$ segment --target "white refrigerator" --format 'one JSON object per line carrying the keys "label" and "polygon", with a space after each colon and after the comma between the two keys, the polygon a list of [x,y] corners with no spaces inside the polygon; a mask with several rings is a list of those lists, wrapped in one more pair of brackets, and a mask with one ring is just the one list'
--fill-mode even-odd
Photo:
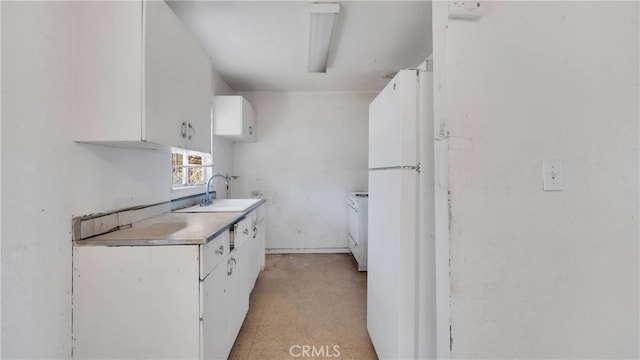
{"label": "white refrigerator", "polygon": [[367,328],[379,359],[420,359],[436,357],[435,265],[433,192],[434,184],[433,149],[433,112],[432,108],[433,74],[425,71],[411,70],[402,70],[395,76],[369,106],[369,206],[368,229],[369,242],[368,255]]}

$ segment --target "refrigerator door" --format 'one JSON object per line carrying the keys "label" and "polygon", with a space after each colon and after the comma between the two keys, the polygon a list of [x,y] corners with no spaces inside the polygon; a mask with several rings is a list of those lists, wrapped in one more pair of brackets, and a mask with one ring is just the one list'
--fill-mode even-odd
{"label": "refrigerator door", "polygon": [[418,90],[418,72],[414,70],[402,70],[388,84],[369,106],[369,169],[402,166],[415,166],[418,162],[418,139],[417,122],[419,109],[417,96]]}
{"label": "refrigerator door", "polygon": [[379,359],[412,359],[416,357],[417,297],[416,282],[417,268],[418,204],[418,192],[419,175],[417,171],[409,169],[373,170],[369,172],[369,221],[367,315],[367,327]]}

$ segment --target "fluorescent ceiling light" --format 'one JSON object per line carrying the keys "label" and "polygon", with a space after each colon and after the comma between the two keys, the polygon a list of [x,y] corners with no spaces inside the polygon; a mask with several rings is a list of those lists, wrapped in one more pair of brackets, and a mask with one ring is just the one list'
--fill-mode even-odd
{"label": "fluorescent ceiling light", "polygon": [[327,63],[335,26],[340,9],[339,3],[311,3],[310,31],[309,52],[309,63],[308,72],[316,72],[325,73],[327,68]]}

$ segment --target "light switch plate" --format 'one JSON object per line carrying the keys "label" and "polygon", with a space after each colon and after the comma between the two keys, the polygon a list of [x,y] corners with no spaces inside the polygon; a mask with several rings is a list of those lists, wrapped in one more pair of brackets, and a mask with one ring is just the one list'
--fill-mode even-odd
{"label": "light switch plate", "polygon": [[562,160],[543,160],[543,191],[559,191],[563,190],[563,164]]}
{"label": "light switch plate", "polygon": [[481,17],[484,9],[484,3],[480,1],[449,1],[449,19],[456,20],[478,21]]}

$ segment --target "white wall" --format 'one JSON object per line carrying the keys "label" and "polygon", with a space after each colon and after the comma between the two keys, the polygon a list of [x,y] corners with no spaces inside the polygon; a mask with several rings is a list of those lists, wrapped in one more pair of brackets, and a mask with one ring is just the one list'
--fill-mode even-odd
{"label": "white wall", "polygon": [[[1,210],[1,205],[0,207],[0,259],[2,259],[2,234],[1,225],[2,221]],[[2,99],[0,95],[0,149],[2,148],[1,144],[2,112]],[[0,158],[0,205],[1,203],[1,195],[2,191],[1,180],[2,179],[1,172],[2,167],[1,164],[1,155]],[[2,353],[2,328],[0,325],[0,358]],[[0,295],[0,324],[2,324],[2,310],[1,312],[2,304],[2,298]],[[2,69],[2,60],[1,62],[2,55],[2,51],[1,40],[0,42],[0,69]],[[2,27],[2,7],[0,4],[0,30]],[[0,289],[2,289],[2,285],[1,266],[0,267]],[[2,77],[0,70],[0,84]]]}
{"label": "white wall", "polygon": [[[234,144],[231,140],[218,136],[213,136],[213,147],[214,165],[212,174],[233,175],[234,169],[234,159],[235,155],[234,150],[235,149]],[[213,72],[213,83],[215,86],[215,93],[218,95],[231,95],[235,93],[214,70]],[[211,189],[217,192],[217,198],[223,198],[227,197],[227,192],[225,184],[220,178],[216,178],[212,183]],[[229,197],[232,197],[233,183],[231,183]],[[215,118],[213,120],[215,123]]]}
{"label": "white wall", "polygon": [[[435,36],[446,37],[445,55],[437,54],[434,62],[445,61],[447,100],[446,119],[449,132],[449,188],[451,192],[450,254],[451,258],[451,317],[454,358],[639,358],[639,244],[638,219],[639,49],[638,2],[484,2],[486,13],[479,22],[448,21],[448,30],[437,26]],[[541,162],[545,159],[564,160],[564,191],[542,192]]]}
{"label": "white wall", "polygon": [[[214,166],[212,170],[212,174],[232,175],[234,171],[234,143],[226,138],[211,135],[213,138],[212,142],[213,146],[212,147]],[[212,83],[214,87],[214,95],[229,95],[234,94],[234,90],[228,86],[224,80],[216,73],[214,68],[212,71]],[[227,197],[227,192],[225,184],[220,178],[216,178],[212,183],[211,190],[216,191],[219,198],[223,198]],[[213,125],[212,127],[212,133],[213,135]],[[215,118],[213,120],[215,123]]]}
{"label": "white wall", "polygon": [[375,98],[375,93],[307,93],[303,92],[283,93],[242,93],[253,106],[257,113],[257,132],[258,138],[256,143],[237,143],[235,149],[235,172],[241,177],[237,182],[237,196],[242,197],[258,196],[267,199],[267,248],[286,252],[299,251],[333,251],[346,248],[347,221],[346,192],[367,189],[368,133],[368,104]]}
{"label": "white wall", "polygon": [[[70,129],[72,64],[71,59],[72,4],[68,2],[6,2],[2,1],[2,129],[1,135],[2,173],[2,358],[69,358],[71,354],[71,218],[76,216],[139,205],[167,201],[184,193],[171,193],[170,156],[168,152],[123,149],[72,143]],[[230,160],[219,159],[220,172],[232,171]],[[233,144],[221,142],[217,145],[221,154],[228,155]],[[217,86],[225,92],[231,90],[219,81]]]}
{"label": "white wall", "polygon": [[71,8],[69,4],[32,5],[28,3],[2,2],[2,23],[2,163],[3,167],[2,178],[3,193],[2,202],[3,223],[2,232],[2,358],[65,358],[70,356],[71,334],[71,249],[70,228],[71,208],[75,198],[71,192],[73,175],[82,174],[83,167],[76,168],[70,155],[73,144],[62,142],[69,130],[67,120],[70,114],[70,40]]}
{"label": "white wall", "polygon": [[436,355],[438,359],[447,359],[451,357],[451,349],[450,282],[450,259],[449,226],[450,215],[448,177],[448,141],[446,129],[447,101],[447,53],[446,49],[447,41],[446,37],[448,13],[448,2],[432,2],[433,57],[434,67],[433,109],[434,163],[434,216],[435,270],[436,336]]}

